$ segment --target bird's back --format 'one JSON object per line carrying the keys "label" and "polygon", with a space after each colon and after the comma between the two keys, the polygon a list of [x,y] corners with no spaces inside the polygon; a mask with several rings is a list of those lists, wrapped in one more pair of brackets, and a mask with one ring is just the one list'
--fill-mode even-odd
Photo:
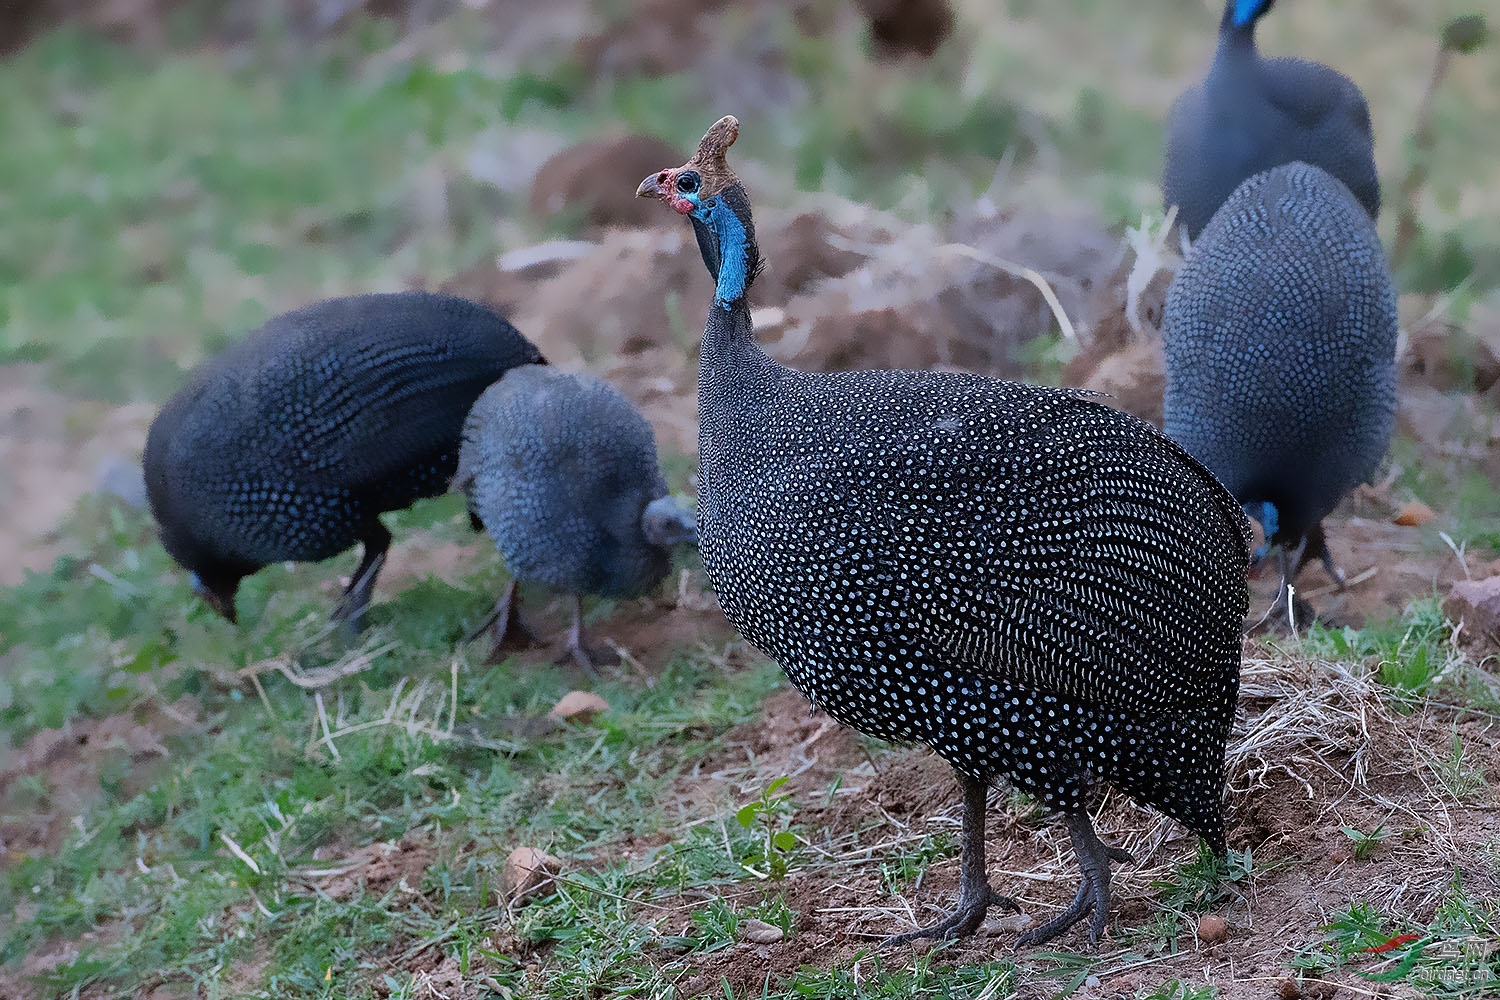
{"label": "bird's back", "polygon": [[164,527],[164,541],[176,534],[222,558],[256,566],[281,559],[324,559],[352,545],[359,525],[377,514],[444,491],[455,466],[463,419],[477,395],[511,366],[541,360],[535,348],[502,318],[475,304],[449,296],[412,292],[327,300],[277,317],[195,371],[188,385],[163,407],[152,427],[145,459],[153,504]]}
{"label": "bird's back", "polygon": [[[783,664],[863,656],[875,636],[912,656],[918,646],[931,669],[999,678],[1063,696],[1145,713],[1220,710],[1238,666],[1238,626],[1244,610],[1245,523],[1238,506],[1201,466],[1147,425],[1076,393],[940,372],[860,372],[813,375],[782,369],[780,388],[760,414],[738,410],[704,447],[699,530],[705,562],[727,614],[744,633]],[[834,681],[809,676],[814,691]]]}
{"label": "bird's back", "polygon": [[1295,160],[1319,166],[1344,182],[1372,219],[1378,215],[1381,194],[1373,154],[1373,133],[1368,106],[1358,87],[1348,77],[1323,64],[1293,58],[1261,59],[1253,48],[1237,49],[1222,45],[1205,81],[1180,95],[1169,114],[1163,180],[1164,203],[1179,206],[1179,223],[1196,239],[1216,211],[1244,179]]}
{"label": "bird's back", "polygon": [[667,569],[667,552],[647,544],[641,527],[646,504],[668,492],[658,469],[654,435],[648,421],[612,387],[591,375],[575,376],[544,368],[515,369],[480,397],[468,419],[456,486],[462,488],[514,574],[568,592],[634,597],[660,582]]}
{"label": "bird's back", "polygon": [[1299,163],[1276,168],[1246,181],[1215,215],[1170,286],[1163,323],[1167,370],[1165,428],[1245,502],[1269,500],[1302,528],[1316,524],[1356,484],[1369,478],[1383,456],[1394,421],[1396,306],[1389,270],[1372,223],[1344,185],[1319,168]]}

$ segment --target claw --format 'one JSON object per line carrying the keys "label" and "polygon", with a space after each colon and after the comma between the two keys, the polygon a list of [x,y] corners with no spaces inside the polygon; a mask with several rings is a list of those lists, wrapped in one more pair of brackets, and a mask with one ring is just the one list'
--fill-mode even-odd
{"label": "claw", "polygon": [[953,940],[973,934],[983,922],[989,908],[993,905],[1019,913],[1021,908],[1014,899],[999,894],[988,883],[985,876],[985,852],[984,833],[987,784],[981,780],[960,774],[964,800],[959,899],[953,913],[947,918],[916,930],[888,937],[880,943],[883,948],[893,947],[924,939]]}
{"label": "claw", "polygon": [[1044,924],[1020,935],[1017,942],[1018,947],[1042,944],[1056,937],[1092,913],[1089,929],[1089,942],[1094,945],[1103,937],[1107,927],[1110,898],[1110,861],[1135,863],[1133,856],[1123,849],[1106,847],[1100,842],[1086,813],[1073,813],[1067,817],[1068,830],[1081,868],[1081,880],[1073,901],[1061,914]]}

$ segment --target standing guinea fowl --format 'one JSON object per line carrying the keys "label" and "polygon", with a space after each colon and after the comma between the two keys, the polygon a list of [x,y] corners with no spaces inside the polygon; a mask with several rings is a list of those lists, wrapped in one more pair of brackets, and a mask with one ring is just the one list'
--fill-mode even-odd
{"label": "standing guinea fowl", "polygon": [[335,614],[357,629],[392,537],[377,516],[445,491],[456,468],[464,416],[483,390],[515,365],[545,364],[537,349],[501,317],[467,300],[420,291],[330,299],[277,317],[195,371],[187,385],[163,406],[150,428],[143,460],[149,500],[167,552],[195,575],[195,585],[212,606],[233,623],[235,594],[242,578],[273,562],[324,560],[362,542],[364,555]]}
{"label": "standing guinea fowl", "polygon": [[1169,114],[1162,186],[1165,207],[1178,206],[1178,220],[1189,238],[1196,239],[1218,208],[1245,179],[1273,167],[1299,160],[1325,169],[1347,185],[1372,219],[1379,215],[1380,193],[1373,153],[1373,138],[1368,105],[1356,84],[1326,65],[1292,58],[1262,59],[1255,46],[1255,22],[1272,7],[1274,0],[1227,0],[1220,28],[1218,50],[1204,82],[1182,93]]}
{"label": "standing guinea fowl", "polygon": [[969,935],[992,904],[1015,905],[991,889],[985,875],[985,790],[1001,775],[1064,815],[1083,877],[1066,911],[1022,936],[1022,944],[1048,941],[1089,914],[1092,940],[1107,926],[1111,861],[1129,857],[1100,843],[1087,813],[1091,789],[1103,781],[1170,815],[1224,853],[1225,742],[1237,700],[1249,530],[1238,503],[1196,460],[1147,424],[1070,390],[1035,387],[960,373],[877,371],[808,374],[775,364],[755,343],[746,293],[761,264],[747,194],[723,158],[739,126],[728,116],[709,129],[693,161],[648,177],[637,189],[689,217],[717,289],[701,343],[699,527],[704,564],[728,619],[755,645],[780,663],[797,689],[834,718],[873,737],[926,743],[955,768],[964,797],[960,895],[952,917],[889,941]]}
{"label": "standing guinea fowl", "polygon": [[649,422],[611,385],[590,375],[569,375],[551,368],[529,367],[514,369],[482,394],[468,416],[454,486],[466,494],[471,512],[489,530],[513,577],[494,612],[494,659],[513,624],[517,580],[537,581],[571,596],[573,613],[568,649],[575,661],[589,669],[593,663],[583,643],[581,597],[585,593],[625,599],[640,597],[662,582],[670,568],[670,548],[679,543],[697,544],[695,517],[670,496],[659,470],[654,434]]}
{"label": "standing guinea fowl", "polygon": [[1391,277],[1375,227],[1343,184],[1318,167],[1295,163],[1271,169],[1244,182],[1216,213],[1170,285],[1162,323],[1167,375],[1164,405],[1164,431],[1206,465],[1262,524],[1268,548],[1279,549],[1283,583],[1289,584],[1306,561],[1319,557],[1336,582],[1343,582],[1328,550],[1321,522],[1350,490],[1371,478],[1387,448],[1396,413],[1397,304]]}

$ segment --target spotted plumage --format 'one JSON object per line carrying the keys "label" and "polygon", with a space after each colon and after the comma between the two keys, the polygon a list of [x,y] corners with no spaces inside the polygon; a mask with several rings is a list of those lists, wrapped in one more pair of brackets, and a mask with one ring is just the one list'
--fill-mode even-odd
{"label": "spotted plumage", "polygon": [[879,738],[928,743],[956,769],[966,797],[961,897],[953,918],[902,938],[970,934],[999,898],[984,880],[984,793],[1002,775],[1066,815],[1085,878],[1072,907],[1024,938],[1043,942],[1092,912],[1091,934],[1103,932],[1108,904],[1108,862],[1123,855],[1100,845],[1085,812],[1094,787],[1108,782],[1176,818],[1223,852],[1224,744],[1235,706],[1246,595],[1247,526],[1236,502],[1200,464],[1148,425],[1079,393],[952,373],[873,371],[810,374],[779,366],[755,344],[745,292],[760,265],[748,198],[721,158],[737,126],[726,118],[690,164],[646,178],[638,193],[656,196],[691,219],[717,288],[702,342],[699,390],[700,432],[699,531],[705,566],[727,617],[751,642],[778,661],[801,692],[839,721]]}
{"label": "spotted plumage", "polygon": [[1178,206],[1178,222],[1195,240],[1218,208],[1244,180],[1267,169],[1297,160],[1318,165],[1344,182],[1373,219],[1379,214],[1380,190],[1373,153],[1373,134],[1368,106],[1358,87],[1348,78],[1323,64],[1292,58],[1262,59],[1255,45],[1254,32],[1256,21],[1272,7],[1272,0],[1226,0],[1215,59],[1204,81],[1181,94],[1169,114],[1162,185],[1165,207]]}
{"label": "spotted plumage", "polygon": [[1170,286],[1162,324],[1166,358],[1165,431],[1217,475],[1266,529],[1270,545],[1302,553],[1283,573],[1290,580],[1305,560],[1319,556],[1337,578],[1320,523],[1352,488],[1372,477],[1387,448],[1395,418],[1397,314],[1393,283],[1375,227],[1343,184],[1319,168],[1295,162],[1248,179],[1217,212]]}
{"label": "spotted plumage", "polygon": [[[470,508],[490,533],[515,579],[541,583],[572,596],[574,617],[568,650],[585,665],[590,660],[582,642],[579,594],[593,594],[624,599],[640,597],[661,583],[669,570],[672,545],[697,541],[693,515],[672,500],[659,470],[654,433],[647,419],[607,382],[589,375],[571,375],[546,367],[515,368],[481,395],[467,418],[455,487],[466,494]],[[496,613],[497,649],[513,620],[514,586],[508,588]]]}
{"label": "spotted plumage", "polygon": [[539,351],[501,317],[464,299],[420,292],[333,298],[277,317],[195,371],[188,384],[162,407],[150,429],[143,460],[150,503],[166,550],[196,577],[202,591],[216,609],[234,621],[234,596],[242,578],[273,562],[320,561],[362,542],[364,555],[339,612],[357,625],[391,538],[377,515],[444,492],[456,467],[463,420],[475,398],[509,368],[542,361]]}

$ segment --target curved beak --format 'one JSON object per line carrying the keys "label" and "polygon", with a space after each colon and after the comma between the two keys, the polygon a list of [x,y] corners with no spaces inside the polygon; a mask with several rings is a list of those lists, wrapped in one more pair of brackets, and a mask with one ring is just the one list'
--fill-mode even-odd
{"label": "curved beak", "polygon": [[664,194],[661,184],[667,176],[668,171],[659,171],[646,177],[637,188],[636,196],[644,198],[660,197]]}
{"label": "curved beak", "polygon": [[192,580],[192,588],[196,595],[202,599],[217,613],[224,618],[231,624],[237,625],[237,615],[234,602],[234,593],[226,594],[211,588],[202,581],[197,575],[193,573]]}

